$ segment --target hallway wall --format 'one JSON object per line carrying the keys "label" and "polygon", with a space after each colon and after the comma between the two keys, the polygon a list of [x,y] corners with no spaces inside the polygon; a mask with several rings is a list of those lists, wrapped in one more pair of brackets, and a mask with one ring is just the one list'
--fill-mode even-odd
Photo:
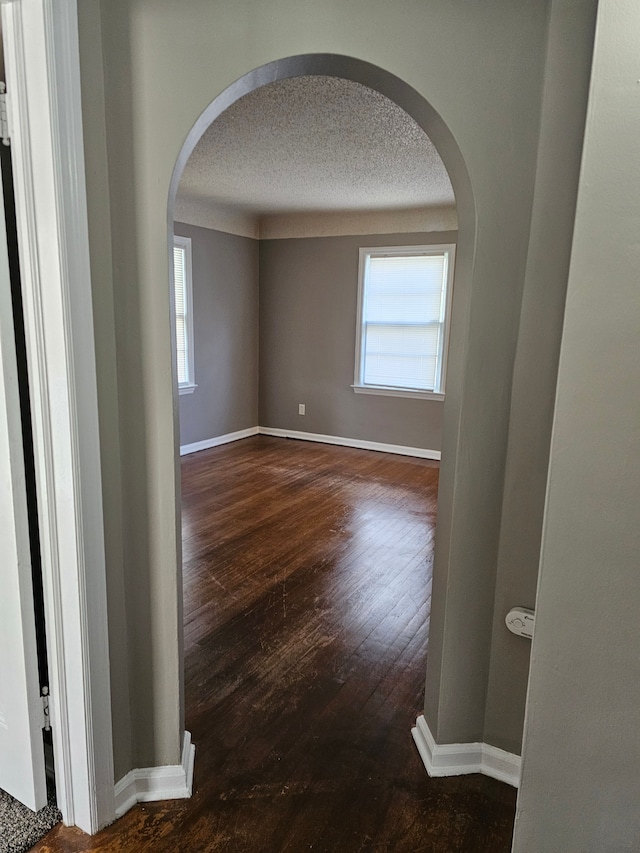
{"label": "hallway wall", "polygon": [[485,719],[485,741],[518,754],[521,749],[529,667],[530,644],[505,629],[504,616],[515,605],[535,608],[549,452],[560,346],[590,73],[596,0],[554,0],[552,7],[534,199],[513,378],[493,619],[492,647]]}
{"label": "hallway wall", "polygon": [[[113,669],[120,674],[114,703],[131,706],[132,733],[114,733],[117,768],[177,762],[183,725],[180,646],[181,622],[176,464],[177,400],[172,393],[166,207],[173,166],[189,130],[210,101],[249,71],[271,61],[306,53],[337,54],[369,62],[405,81],[406,105],[433,125],[433,136],[454,179],[460,220],[459,259],[467,273],[455,295],[449,387],[444,409],[444,436],[431,640],[425,714],[438,741],[477,741],[484,737],[490,666],[497,672],[492,688],[504,696],[505,713],[523,697],[507,695],[502,649],[492,646],[497,563],[501,537],[506,534],[502,510],[513,370],[521,314],[534,194],[550,4],[516,0],[492,0],[481,5],[437,0],[396,5],[383,0],[346,3],[279,0],[257,5],[247,0],[190,0],[188,5],[162,0],[86,1],[80,16],[86,121],[103,123],[107,136],[86,134],[92,259],[117,310],[96,313],[97,337],[106,342],[99,353],[99,391],[103,412],[109,399],[118,401],[109,418],[120,438],[109,484],[122,499],[108,501],[108,525],[121,536],[121,555],[113,552],[109,572],[115,578],[109,601]],[[371,82],[384,87],[389,79],[371,68]],[[86,48],[100,31],[103,54]],[[535,574],[536,543],[524,563]],[[566,250],[564,231],[550,254]],[[110,345],[115,345],[116,371],[107,359]],[[588,44],[589,32],[578,30],[574,38]],[[126,649],[118,641],[127,625],[129,633]],[[108,227],[104,227],[105,198],[110,207]],[[539,394],[551,393],[546,380]]]}
{"label": "hallway wall", "polygon": [[640,335],[639,241],[640,195],[638,55],[640,46],[640,8],[635,0],[612,0],[599,6],[592,78],[562,342],[539,585],[537,624],[533,646],[522,777],[513,849],[518,853],[555,853],[559,850],[613,853],[637,850],[640,827],[637,794],[640,782],[640,744],[637,733],[640,681],[637,617],[640,596],[638,508],[640,504],[640,377],[638,354]]}

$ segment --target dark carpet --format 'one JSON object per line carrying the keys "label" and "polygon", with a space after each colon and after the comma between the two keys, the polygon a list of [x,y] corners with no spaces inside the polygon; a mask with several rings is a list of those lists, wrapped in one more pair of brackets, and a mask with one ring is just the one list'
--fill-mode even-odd
{"label": "dark carpet", "polygon": [[47,805],[36,813],[0,789],[0,853],[25,853],[53,827],[61,820],[61,814],[57,806],[53,789],[49,790],[49,799]]}

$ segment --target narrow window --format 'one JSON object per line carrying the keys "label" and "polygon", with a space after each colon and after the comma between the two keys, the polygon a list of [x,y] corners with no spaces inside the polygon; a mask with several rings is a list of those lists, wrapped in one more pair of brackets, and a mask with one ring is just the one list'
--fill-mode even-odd
{"label": "narrow window", "polygon": [[179,394],[192,393],[196,387],[194,380],[194,346],[193,323],[192,275],[191,252],[191,239],[175,235],[173,249],[174,271],[174,287],[176,330],[176,351]]}
{"label": "narrow window", "polygon": [[357,340],[354,391],[363,393],[443,399],[444,390],[455,245],[443,245],[360,249]]}

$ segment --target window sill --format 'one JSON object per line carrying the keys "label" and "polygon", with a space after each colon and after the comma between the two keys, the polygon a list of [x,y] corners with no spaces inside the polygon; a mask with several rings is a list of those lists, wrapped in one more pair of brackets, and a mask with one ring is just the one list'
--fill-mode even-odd
{"label": "window sill", "polygon": [[192,394],[198,386],[195,384],[190,384],[179,386],[179,395]]}
{"label": "window sill", "polygon": [[444,401],[445,397],[444,393],[437,392],[406,389],[382,386],[364,385],[354,385],[351,386],[356,394],[363,394],[409,398],[421,399],[439,401]]}

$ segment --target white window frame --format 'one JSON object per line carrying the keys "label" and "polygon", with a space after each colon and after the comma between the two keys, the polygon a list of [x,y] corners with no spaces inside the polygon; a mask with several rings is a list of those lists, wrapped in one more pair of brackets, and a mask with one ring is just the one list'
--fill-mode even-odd
{"label": "white window frame", "polygon": [[[173,247],[182,249],[184,254],[185,292],[186,320],[187,350],[187,381],[178,384],[179,395],[193,393],[198,386],[195,382],[194,357],[193,303],[192,266],[192,253],[191,238],[174,235],[173,242]],[[175,281],[174,283],[174,306],[175,304]]]}
{"label": "white window frame", "polygon": [[[432,245],[377,247],[362,247],[359,251],[359,265],[357,307],[356,346],[354,381],[352,387],[355,393],[399,397],[438,400],[444,400],[445,394],[446,366],[449,341],[451,308],[455,259],[455,244],[434,244]],[[366,272],[369,258],[394,256],[403,257],[419,255],[443,255],[447,258],[443,328],[437,373],[440,378],[439,386],[433,390],[415,389],[367,384],[363,382],[364,367],[363,336],[363,317],[366,294],[365,285]]]}

